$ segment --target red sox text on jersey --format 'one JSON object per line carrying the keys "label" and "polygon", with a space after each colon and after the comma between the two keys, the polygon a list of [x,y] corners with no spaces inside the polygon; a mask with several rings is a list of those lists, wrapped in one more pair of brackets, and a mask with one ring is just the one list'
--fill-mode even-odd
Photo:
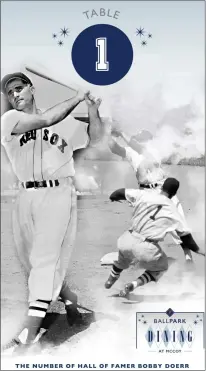
{"label": "red sox text on jersey", "polygon": [[[68,146],[67,142],[57,134],[55,133],[49,133],[51,132],[47,129],[44,129],[43,132],[43,138],[41,138],[45,141],[49,141],[51,145],[56,145],[59,150],[63,153],[66,146]],[[20,146],[22,146],[31,140],[36,140],[36,130],[32,130],[27,132],[20,137]]]}

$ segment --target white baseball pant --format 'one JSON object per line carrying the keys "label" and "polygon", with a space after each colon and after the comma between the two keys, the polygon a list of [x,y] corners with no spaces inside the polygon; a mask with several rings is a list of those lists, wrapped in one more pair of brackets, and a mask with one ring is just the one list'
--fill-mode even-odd
{"label": "white baseball pant", "polygon": [[113,262],[115,266],[120,269],[127,269],[131,264],[135,264],[139,263],[139,267],[147,270],[153,277],[156,282],[160,277],[168,268],[168,260],[166,255],[161,248],[158,242],[149,242],[144,240],[146,239],[139,234],[135,232],[130,233],[128,230],[119,237],[117,245],[118,245],[118,259]]}
{"label": "white baseball pant", "polygon": [[59,295],[61,290],[66,285],[63,285],[70,258],[73,248],[76,232],[77,217],[76,194],[75,189],[73,185],[72,178],[66,178],[64,182],[60,186],[51,188],[29,189],[21,189],[17,198],[13,214],[13,224],[14,238],[16,245],[19,258],[25,270],[29,276],[28,284],[29,286],[29,302],[40,299],[49,301],[56,300]]}

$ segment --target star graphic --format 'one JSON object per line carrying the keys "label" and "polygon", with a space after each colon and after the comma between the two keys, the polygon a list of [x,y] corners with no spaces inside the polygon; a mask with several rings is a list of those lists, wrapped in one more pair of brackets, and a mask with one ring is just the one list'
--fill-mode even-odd
{"label": "star graphic", "polygon": [[69,35],[69,29],[64,27],[63,29],[61,28],[60,30],[61,36],[65,36],[64,37]]}
{"label": "star graphic", "polygon": [[144,36],[145,31],[143,30],[145,29],[140,27],[139,30],[137,27],[136,30],[136,36],[141,36],[139,37]]}
{"label": "star graphic", "polygon": [[64,42],[63,44],[63,41],[59,40],[61,41],[58,41],[58,45],[61,46],[63,46]]}
{"label": "star graphic", "polygon": [[195,319],[194,324],[196,325],[198,323]]}
{"label": "star graphic", "polygon": [[147,324],[147,323],[146,319],[144,322],[143,320],[143,324]]}
{"label": "star graphic", "polygon": [[53,33],[52,36],[54,39],[58,36],[57,35],[56,33]]}
{"label": "star graphic", "polygon": [[196,317],[199,318],[199,317],[198,313]]}
{"label": "star graphic", "polygon": [[137,320],[141,322],[141,319]]}
{"label": "star graphic", "polygon": [[142,46],[146,46],[147,44],[147,42],[146,41],[142,41],[141,44]]}
{"label": "star graphic", "polygon": [[150,32],[148,35],[148,38],[152,38],[152,34]]}
{"label": "star graphic", "polygon": [[144,315],[141,316],[144,317]]}

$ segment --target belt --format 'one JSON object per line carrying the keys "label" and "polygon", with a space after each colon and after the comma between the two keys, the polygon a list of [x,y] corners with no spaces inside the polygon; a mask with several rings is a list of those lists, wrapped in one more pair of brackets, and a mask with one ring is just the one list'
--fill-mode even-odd
{"label": "belt", "polygon": [[152,183],[150,184],[140,184],[139,187],[142,188],[155,188],[161,184],[156,183]]}
{"label": "belt", "polygon": [[41,181],[32,181],[22,182],[21,184],[25,189],[34,188],[38,188],[55,187],[60,185],[59,180],[45,180]]}
{"label": "belt", "polygon": [[130,229],[129,231],[131,234],[135,233],[133,234],[141,238],[143,242],[144,241],[152,243],[155,243],[155,241],[148,238],[143,237],[140,233],[137,232]]}

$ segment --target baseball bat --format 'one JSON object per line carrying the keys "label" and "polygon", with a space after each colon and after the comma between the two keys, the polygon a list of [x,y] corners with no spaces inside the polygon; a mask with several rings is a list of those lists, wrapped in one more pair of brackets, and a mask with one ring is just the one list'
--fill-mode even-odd
{"label": "baseball bat", "polygon": [[51,76],[48,74],[44,72],[39,71],[37,68],[33,68],[28,66],[25,66],[25,69],[29,72],[34,74],[45,79],[58,84],[60,85],[68,88],[76,93],[77,93],[77,90],[68,85],[57,79],[55,79]]}

